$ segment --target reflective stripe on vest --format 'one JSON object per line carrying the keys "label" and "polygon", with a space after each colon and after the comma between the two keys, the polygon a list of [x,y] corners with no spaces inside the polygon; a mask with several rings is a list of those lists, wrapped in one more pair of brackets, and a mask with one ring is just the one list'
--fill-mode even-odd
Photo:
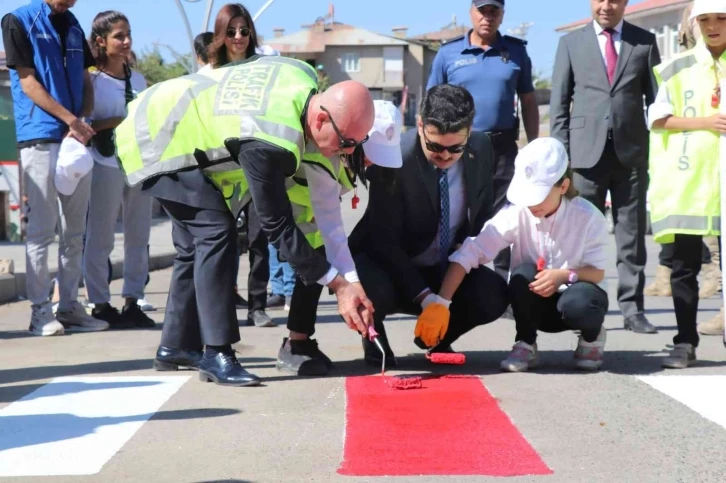
{"label": "reflective stripe on vest", "polygon": [[129,117],[115,130],[119,157],[129,184],[133,186],[153,176],[200,166],[194,152],[204,153],[210,164],[202,166],[207,172],[221,172],[240,169],[225,146],[226,139],[258,139],[290,151],[299,163],[305,148],[301,115],[309,98],[316,88],[316,76],[309,64],[292,59],[264,56],[242,63],[214,70],[206,74],[192,74],[158,84],[144,92],[129,105]]}
{"label": "reflective stripe on vest", "polygon": [[[719,167],[720,149],[719,135],[710,131],[670,131],[653,129],[650,134],[649,163],[649,208],[654,241],[658,243],[672,243],[677,234],[711,236],[720,234],[720,171]],[[675,116],[690,118],[711,116],[719,111],[711,105],[715,74],[713,69],[714,59],[701,39],[695,47],[654,68],[655,75],[660,87],[666,89]],[[725,56],[720,60],[723,66]]]}

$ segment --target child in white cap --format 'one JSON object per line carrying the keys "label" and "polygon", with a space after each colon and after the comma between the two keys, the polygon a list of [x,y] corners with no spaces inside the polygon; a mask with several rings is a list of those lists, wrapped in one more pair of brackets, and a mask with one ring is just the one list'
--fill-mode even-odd
{"label": "child in white cap", "polygon": [[[660,86],[655,101],[648,109],[648,121],[651,132],[650,138],[649,171],[650,180],[649,195],[651,223],[654,241],[661,244],[674,243],[670,281],[678,332],[673,341],[674,347],[661,363],[665,368],[682,369],[695,363],[699,338],[697,326],[699,295],[698,276],[702,265],[700,253],[703,237],[721,235],[721,138],[726,132],[726,115],[719,112],[723,102],[722,82],[726,65],[726,0],[695,0],[689,19],[695,20],[702,35],[693,48],[653,68]],[[723,314],[719,320],[709,323],[704,333],[723,334]]]}
{"label": "child in white cap", "polygon": [[449,257],[450,264],[439,294],[444,302],[429,305],[418,319],[424,333],[434,333],[433,338],[445,335],[449,312],[446,307],[467,273],[472,269],[490,262],[503,249],[511,245],[512,253],[509,292],[517,329],[516,342],[509,356],[501,364],[501,370],[520,373],[538,365],[537,331],[555,333],[571,330],[580,332],[578,345],[574,355],[576,367],[586,370],[597,370],[602,365],[606,334],[603,324],[608,307],[608,295],[600,286],[608,260],[606,249],[608,234],[606,219],[596,207],[579,196],[572,183],[572,174],[565,148],[561,142],[553,138],[539,138],[522,149],[515,160],[515,173],[507,193],[510,204],[486,223],[478,236],[467,239],[461,248]]}

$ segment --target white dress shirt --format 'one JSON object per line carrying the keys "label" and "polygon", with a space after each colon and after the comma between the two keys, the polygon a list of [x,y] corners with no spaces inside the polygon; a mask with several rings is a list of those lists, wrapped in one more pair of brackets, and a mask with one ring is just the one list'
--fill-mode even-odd
{"label": "white dress shirt", "polygon": [[[536,264],[539,257],[544,257],[547,269],[577,269],[589,266],[603,270],[608,266],[607,245],[609,237],[606,220],[602,214],[594,205],[582,198],[578,197],[571,200],[564,198],[555,214],[547,218],[536,218],[527,207],[509,205],[500,211],[485,224],[479,235],[467,239],[459,250],[448,259],[463,266],[467,272],[492,261],[501,250],[512,245],[511,264],[512,270],[525,263]],[[559,291],[568,288],[564,284]]]}
{"label": "white dress shirt", "polygon": [[360,282],[349,247],[341,212],[340,197],[345,190],[340,183],[331,177],[323,167],[305,163],[303,167],[308,184],[316,223],[322,235],[326,251],[326,257],[332,267],[323,279],[317,281],[322,285],[328,285],[340,272],[349,283]]}
{"label": "white dress shirt", "polygon": [[[593,20],[595,30],[603,61],[605,66],[607,66],[606,54],[607,36],[604,32],[604,30],[597,22]],[[622,35],[623,19],[612,29],[616,32],[612,35],[616,53],[620,55]]]}
{"label": "white dress shirt", "polygon": [[[454,237],[466,220],[467,210],[467,201],[463,170],[464,172],[463,162],[458,161],[448,169],[449,197],[449,220],[451,241],[453,246]],[[412,259],[415,266],[433,266],[439,264],[442,258],[439,253],[440,227],[431,245],[422,253]]]}

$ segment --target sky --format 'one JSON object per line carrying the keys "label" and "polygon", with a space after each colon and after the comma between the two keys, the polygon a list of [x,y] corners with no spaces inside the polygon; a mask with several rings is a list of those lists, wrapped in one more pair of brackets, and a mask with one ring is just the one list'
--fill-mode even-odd
{"label": "sky", "polygon": [[[392,35],[391,28],[406,25],[410,36],[441,29],[455,16],[459,24],[469,25],[470,0],[417,0],[338,0],[335,4],[335,20],[386,35]],[[73,11],[88,36],[94,15],[103,10],[119,10],[129,17],[134,38],[134,50],[139,53],[152,48],[155,42],[169,45],[181,54],[191,51],[182,18],[174,0],[78,0]],[[527,36],[529,52],[535,71],[548,78],[551,72],[559,35],[554,29],[558,26],[589,17],[589,0],[508,0],[502,29],[503,33],[524,23],[533,23]],[[313,23],[317,17],[326,15],[331,2],[327,0],[275,0],[256,21],[257,32],[267,39],[273,38],[273,28],[280,27],[288,34],[300,30],[302,24]],[[201,32],[207,0],[197,0],[193,3],[182,0],[194,34]],[[29,0],[0,0],[0,16],[30,2]],[[265,4],[267,0],[244,0],[243,4],[254,14]],[[215,0],[210,29],[215,15],[225,1]],[[162,54],[170,52],[162,47]],[[641,0],[633,0],[632,5]]]}

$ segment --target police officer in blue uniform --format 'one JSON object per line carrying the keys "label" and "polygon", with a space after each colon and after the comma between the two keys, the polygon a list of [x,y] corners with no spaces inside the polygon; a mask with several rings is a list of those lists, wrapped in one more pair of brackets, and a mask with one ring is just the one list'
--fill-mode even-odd
{"label": "police officer in blue uniform", "polygon": [[[526,41],[498,33],[504,14],[505,0],[473,0],[470,11],[473,28],[466,35],[451,40],[441,47],[433,63],[427,89],[439,84],[447,83],[464,87],[473,95],[476,110],[473,126],[474,130],[487,132],[492,140],[495,157],[493,166],[494,202],[495,213],[506,204],[506,192],[514,173],[514,160],[518,152],[517,141],[519,137],[519,118],[516,105],[516,96],[521,103],[522,117],[528,142],[539,136],[539,116],[532,78],[532,65],[526,50]],[[495,270],[507,280],[511,255],[507,248],[494,260]]]}

